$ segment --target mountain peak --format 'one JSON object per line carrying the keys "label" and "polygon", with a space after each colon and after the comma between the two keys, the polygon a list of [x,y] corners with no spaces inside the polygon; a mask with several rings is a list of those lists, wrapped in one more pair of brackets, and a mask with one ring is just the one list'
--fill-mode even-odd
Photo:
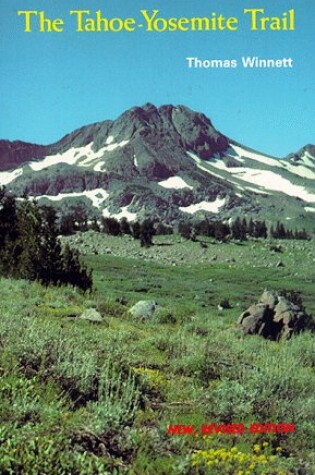
{"label": "mountain peak", "polygon": [[18,142],[0,141],[0,183],[20,197],[25,193],[39,198],[42,202],[60,207],[67,212],[83,206],[91,216],[119,216],[143,218],[147,212],[169,222],[202,213],[220,214],[221,218],[228,219],[239,214],[248,213],[260,219],[273,219],[275,215],[275,203],[280,203],[276,211],[285,219],[298,219],[306,213],[313,218],[315,211],[315,146],[308,145],[285,159],[277,159],[240,145],[216,130],[210,119],[203,113],[194,111],[187,106],[167,104],[158,106],[148,102],[143,105],[134,107],[124,112],[115,120],[108,120],[85,126],[70,133],[52,145],[40,146]]}
{"label": "mountain peak", "polygon": [[151,112],[155,112],[157,111],[157,107],[153,104],[149,102],[148,102],[144,104],[141,108],[145,111]]}

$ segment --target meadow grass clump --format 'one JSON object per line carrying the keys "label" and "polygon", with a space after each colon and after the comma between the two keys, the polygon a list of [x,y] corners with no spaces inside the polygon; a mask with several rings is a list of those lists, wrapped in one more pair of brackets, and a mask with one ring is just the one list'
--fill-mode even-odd
{"label": "meadow grass clump", "polygon": [[94,433],[99,434],[117,429],[125,425],[129,425],[133,419],[139,403],[140,393],[136,383],[136,379],[129,369],[126,375],[118,365],[109,358],[101,369],[98,382],[97,397],[96,401],[90,401],[87,405],[87,409],[90,414],[90,419],[89,426]]}
{"label": "meadow grass clump", "polygon": [[177,322],[177,318],[175,313],[167,309],[160,311],[154,320],[156,323],[165,324],[175,325]]}
{"label": "meadow grass clump", "polygon": [[96,309],[104,316],[121,317],[125,317],[127,312],[125,306],[118,302],[113,300],[114,299],[106,298],[108,299],[101,300],[96,302]]}

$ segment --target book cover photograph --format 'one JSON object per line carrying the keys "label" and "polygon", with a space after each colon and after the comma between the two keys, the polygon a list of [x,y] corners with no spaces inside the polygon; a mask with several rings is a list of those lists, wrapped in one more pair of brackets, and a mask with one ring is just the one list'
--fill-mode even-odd
{"label": "book cover photograph", "polygon": [[0,0],[0,278],[0,475],[311,475],[315,473],[315,125],[315,59],[314,0]]}

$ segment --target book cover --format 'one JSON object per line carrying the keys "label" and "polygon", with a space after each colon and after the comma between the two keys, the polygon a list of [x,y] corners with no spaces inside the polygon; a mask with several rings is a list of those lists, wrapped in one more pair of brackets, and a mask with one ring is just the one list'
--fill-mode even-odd
{"label": "book cover", "polygon": [[314,288],[315,147],[314,142],[314,5],[312,0],[61,0],[2,0],[0,8],[1,123],[0,128],[0,271],[2,278],[0,330],[0,474],[32,475],[154,474],[309,475],[314,471]]}

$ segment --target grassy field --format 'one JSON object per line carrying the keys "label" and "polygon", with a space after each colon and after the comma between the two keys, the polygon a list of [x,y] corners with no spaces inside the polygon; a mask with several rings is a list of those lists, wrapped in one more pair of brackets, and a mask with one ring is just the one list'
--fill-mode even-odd
{"label": "grassy field", "polygon": [[[262,475],[308,475],[314,473],[315,408],[314,336],[307,332],[280,343],[253,336],[245,337],[236,327],[236,319],[249,305],[257,301],[264,288],[300,291],[307,310],[315,315],[314,282],[314,242],[285,241],[280,243],[266,241],[220,244],[208,240],[206,248],[177,236],[157,237],[153,248],[143,249],[131,239],[88,234],[80,237],[77,247],[86,251],[84,259],[93,270],[94,291],[85,296],[70,288],[43,288],[39,284],[1,279],[0,358],[0,405],[1,415],[0,438],[0,473],[28,475],[90,475],[94,474],[167,475],[183,474]],[[218,434],[202,436],[201,425],[242,423],[248,428],[252,423],[295,423],[295,431],[287,434],[271,433]],[[146,299],[155,301],[165,309],[152,321],[137,321],[127,312],[135,302]],[[103,315],[103,323],[96,324],[77,318],[86,308],[95,308]],[[168,426],[177,424],[195,426],[190,435],[168,435]],[[220,311],[217,304],[229,301],[230,308]]]}

